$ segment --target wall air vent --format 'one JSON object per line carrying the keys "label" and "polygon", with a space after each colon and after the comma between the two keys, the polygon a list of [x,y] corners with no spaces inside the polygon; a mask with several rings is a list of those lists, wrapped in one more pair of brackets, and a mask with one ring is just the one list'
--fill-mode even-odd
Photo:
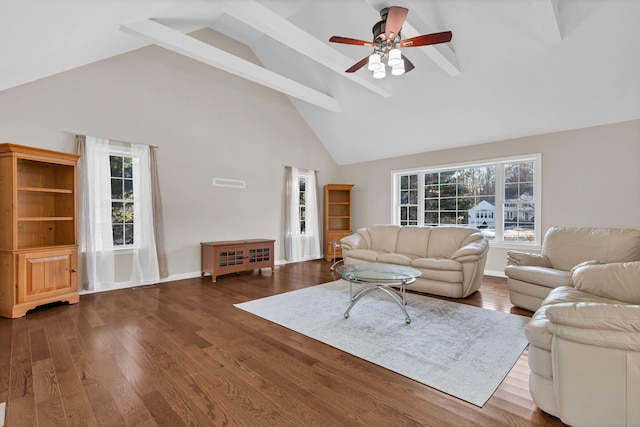
{"label": "wall air vent", "polygon": [[227,187],[242,188],[246,188],[246,181],[242,180],[229,179],[219,178],[213,178],[213,185],[219,187]]}

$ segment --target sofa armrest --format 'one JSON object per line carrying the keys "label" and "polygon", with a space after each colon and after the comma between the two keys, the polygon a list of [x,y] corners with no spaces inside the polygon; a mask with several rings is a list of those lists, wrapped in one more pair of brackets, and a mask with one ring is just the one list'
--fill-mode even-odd
{"label": "sofa armrest", "polygon": [[545,256],[540,254],[530,253],[518,251],[507,251],[507,265],[526,266],[534,266],[541,267],[552,268],[552,265],[549,259]]}
{"label": "sofa armrest", "polygon": [[627,262],[625,263],[595,264],[582,264],[576,267],[572,271],[572,278],[575,288],[591,294],[632,304],[640,304],[640,262]]}
{"label": "sofa armrest", "polygon": [[362,235],[358,233],[353,234],[345,237],[341,239],[341,242],[343,250],[362,249],[367,249],[368,245],[365,239]]}
{"label": "sofa armrest", "polygon": [[476,261],[484,257],[488,249],[489,243],[484,239],[476,241],[467,244],[459,249],[452,255],[450,259],[462,262]]}
{"label": "sofa armrest", "polygon": [[561,303],[546,307],[546,316],[550,322],[547,326],[551,333],[561,338],[571,341],[594,346],[636,351],[640,351],[640,305],[574,302],[575,303]]}

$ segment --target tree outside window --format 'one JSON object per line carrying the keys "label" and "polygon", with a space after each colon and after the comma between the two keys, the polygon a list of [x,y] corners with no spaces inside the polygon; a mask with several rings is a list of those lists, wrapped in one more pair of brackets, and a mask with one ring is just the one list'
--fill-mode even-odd
{"label": "tree outside window", "polygon": [[299,177],[299,214],[300,230],[300,234],[302,235],[306,234],[306,177]]}
{"label": "tree outside window", "polygon": [[134,209],[133,186],[133,159],[129,157],[117,155],[110,155],[111,183],[112,228],[113,236],[113,242],[114,246],[126,246],[134,244]]}
{"label": "tree outside window", "polygon": [[530,158],[502,160],[498,159],[491,163],[478,165],[465,165],[464,167],[436,168],[394,173],[394,222],[401,225],[454,225],[479,227],[489,240],[509,242],[534,242],[538,240],[538,231],[536,227],[536,211],[540,208],[536,204],[536,197],[539,191],[539,179],[536,175],[539,165],[539,155],[535,155]]}

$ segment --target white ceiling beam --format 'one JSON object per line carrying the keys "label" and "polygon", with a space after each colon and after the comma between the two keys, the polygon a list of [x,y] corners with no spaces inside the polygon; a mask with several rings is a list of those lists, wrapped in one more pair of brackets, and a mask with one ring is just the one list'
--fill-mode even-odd
{"label": "white ceiling beam", "polygon": [[534,17],[538,22],[543,36],[549,43],[557,43],[562,41],[562,36],[558,6],[558,0],[534,0],[533,3]]}
{"label": "white ceiling beam", "polygon": [[341,108],[336,99],[243,59],[194,38],[149,19],[122,25],[121,30],[143,38],[159,46],[241,77],[333,112],[340,112]]}
{"label": "white ceiling beam", "polygon": [[[456,76],[461,74],[460,68],[455,54],[449,45],[445,44],[437,44],[433,45],[423,46],[411,49],[411,52],[415,50],[420,51],[433,61],[437,65],[450,76]],[[406,20],[402,28],[402,37],[403,39],[415,37],[421,34]],[[455,32],[452,36],[455,37]]]}
{"label": "white ceiling beam", "polygon": [[340,53],[322,41],[296,26],[286,19],[254,0],[205,0],[210,4],[236,19],[258,30],[277,41],[321,64],[365,88],[383,97],[391,97],[391,92],[377,85],[373,81],[355,73],[345,73],[345,70],[355,62],[350,58]]}

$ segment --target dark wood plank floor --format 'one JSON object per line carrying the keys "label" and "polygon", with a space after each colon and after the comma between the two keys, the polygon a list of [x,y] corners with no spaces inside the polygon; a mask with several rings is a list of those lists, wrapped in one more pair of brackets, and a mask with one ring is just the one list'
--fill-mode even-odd
{"label": "dark wood plank floor", "polygon": [[[12,426],[420,426],[562,426],[562,422],[536,409],[529,394],[526,349],[509,375],[482,409],[233,307],[233,304],[331,281],[338,278],[325,260],[277,266],[273,275],[269,269],[222,277],[214,284],[207,278],[182,280],[140,290],[127,289],[82,296],[79,304],[52,306],[30,312],[24,319],[0,319],[0,402],[6,402],[6,426]],[[528,315],[532,314],[512,307],[509,302],[504,279],[486,277],[480,292],[459,302],[505,312]]]}

